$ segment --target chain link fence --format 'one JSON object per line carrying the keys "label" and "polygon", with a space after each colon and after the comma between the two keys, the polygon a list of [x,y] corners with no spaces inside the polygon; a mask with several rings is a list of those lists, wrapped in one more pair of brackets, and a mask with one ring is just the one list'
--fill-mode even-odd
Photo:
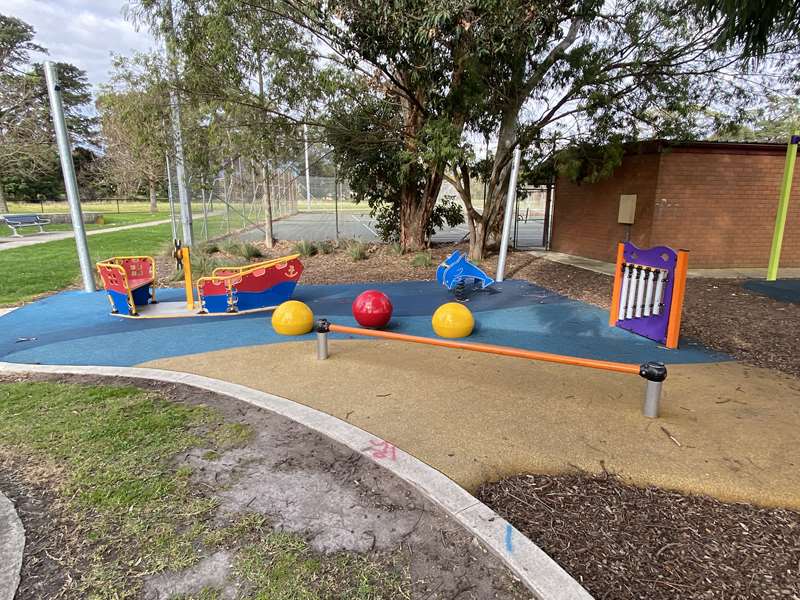
{"label": "chain link fence", "polygon": [[301,174],[297,179],[299,199],[297,208],[301,212],[333,212],[337,210],[344,211],[369,212],[369,209],[365,203],[359,205],[354,202],[353,195],[348,182],[332,176],[312,176],[308,178],[308,187],[305,176]]}
{"label": "chain link fence", "polygon": [[[190,178],[189,183],[192,194],[193,229],[196,241],[208,241],[245,230],[256,229],[266,235],[267,214],[271,210],[273,222],[297,213],[297,173],[291,168],[274,168],[266,172],[266,183],[260,169],[253,161],[240,158],[231,162],[210,182],[204,179]],[[180,233],[180,212],[176,177],[171,166],[169,191],[176,230]]]}

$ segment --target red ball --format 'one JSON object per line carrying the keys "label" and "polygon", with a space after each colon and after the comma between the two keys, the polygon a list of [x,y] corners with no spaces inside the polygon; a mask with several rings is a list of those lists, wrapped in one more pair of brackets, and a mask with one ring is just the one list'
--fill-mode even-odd
{"label": "red ball", "polygon": [[367,290],[358,295],[352,304],[352,309],[353,315],[357,322],[364,327],[373,328],[381,328],[387,325],[391,318],[393,310],[392,304],[388,296],[382,292],[377,290]]}

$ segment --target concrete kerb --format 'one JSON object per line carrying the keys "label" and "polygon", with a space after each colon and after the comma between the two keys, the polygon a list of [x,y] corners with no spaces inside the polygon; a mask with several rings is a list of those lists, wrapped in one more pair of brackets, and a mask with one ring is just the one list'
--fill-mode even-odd
{"label": "concrete kerb", "polygon": [[20,572],[22,564],[25,541],[25,534],[24,529],[13,504],[6,496],[0,493],[0,600],[13,600],[20,581]]}
{"label": "concrete kerb", "polygon": [[593,597],[574,579],[543,551],[493,511],[440,472],[398,448],[392,448],[394,454],[387,454],[383,445],[384,441],[363,430],[322,412],[287,399],[232,383],[197,375],[156,369],[127,367],[92,366],[33,365],[0,362],[0,373],[68,374],[133,378],[188,385],[227,396],[287,417],[360,453],[414,487],[429,500],[444,510],[500,559],[533,593],[538,600],[588,600]]}

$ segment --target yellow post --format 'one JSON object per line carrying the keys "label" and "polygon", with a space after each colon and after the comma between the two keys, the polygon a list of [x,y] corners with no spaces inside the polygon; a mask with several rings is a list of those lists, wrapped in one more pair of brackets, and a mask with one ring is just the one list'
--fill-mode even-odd
{"label": "yellow post", "polygon": [[182,263],[183,267],[187,309],[191,311],[194,307],[193,289],[190,256],[190,249],[187,247],[182,247],[181,250]]}
{"label": "yellow post", "polygon": [[784,173],[780,193],[770,254],[767,273],[767,281],[775,281],[777,277],[785,225],[787,217],[793,179],[793,175],[798,146],[800,142],[800,130],[793,130],[787,149]]}

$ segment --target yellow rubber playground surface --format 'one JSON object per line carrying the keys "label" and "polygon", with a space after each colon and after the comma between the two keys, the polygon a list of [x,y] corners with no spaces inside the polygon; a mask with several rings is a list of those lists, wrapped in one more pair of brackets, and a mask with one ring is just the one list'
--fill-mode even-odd
{"label": "yellow rubber playground surface", "polygon": [[595,473],[606,469],[637,485],[652,485],[734,501],[800,509],[800,380],[732,361],[671,365],[661,404],[661,419],[647,419],[640,414],[645,382],[636,377],[579,368],[392,341],[331,340],[329,360],[317,361],[314,342],[291,342],[229,349],[150,361],[141,366],[195,373],[246,385],[311,406],[356,425],[418,457],[470,490],[485,481],[524,472],[552,473],[580,469]]}

